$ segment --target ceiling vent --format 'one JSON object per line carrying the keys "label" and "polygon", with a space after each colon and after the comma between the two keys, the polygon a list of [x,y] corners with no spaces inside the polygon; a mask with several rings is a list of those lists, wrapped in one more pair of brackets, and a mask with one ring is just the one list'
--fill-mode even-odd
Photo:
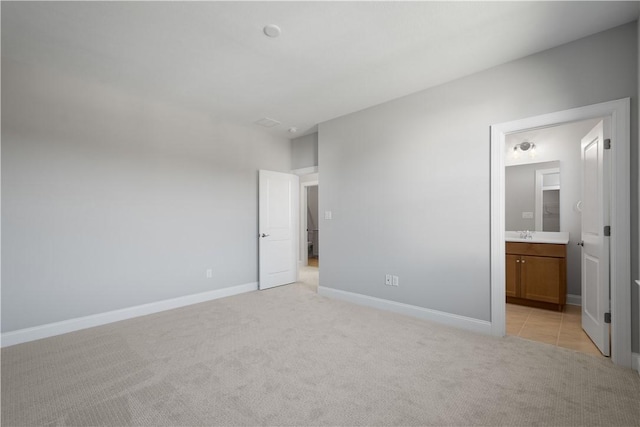
{"label": "ceiling vent", "polygon": [[281,123],[273,119],[265,117],[255,122],[257,124],[264,127],[271,128],[281,124]]}

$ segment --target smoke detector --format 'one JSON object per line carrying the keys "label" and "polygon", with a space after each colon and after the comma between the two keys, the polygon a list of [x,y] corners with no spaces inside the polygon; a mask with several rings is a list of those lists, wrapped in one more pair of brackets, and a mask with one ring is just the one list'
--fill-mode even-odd
{"label": "smoke detector", "polygon": [[279,36],[281,34],[281,30],[279,26],[272,24],[268,24],[270,25],[266,25],[263,29],[264,34],[269,37],[271,38],[275,38]]}

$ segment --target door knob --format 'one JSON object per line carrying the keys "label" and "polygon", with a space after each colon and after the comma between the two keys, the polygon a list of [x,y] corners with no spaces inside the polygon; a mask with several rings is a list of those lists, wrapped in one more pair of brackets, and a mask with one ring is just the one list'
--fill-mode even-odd
{"label": "door knob", "polygon": [[269,236],[269,234],[262,233],[259,237],[260,237],[264,238]]}

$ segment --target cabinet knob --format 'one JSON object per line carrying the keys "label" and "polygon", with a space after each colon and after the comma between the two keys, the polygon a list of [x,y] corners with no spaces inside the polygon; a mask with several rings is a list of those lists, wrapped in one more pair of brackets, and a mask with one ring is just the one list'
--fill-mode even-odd
{"label": "cabinet knob", "polygon": [[522,263],[525,263],[525,260],[522,260]]}
{"label": "cabinet knob", "polygon": [[515,261],[518,263],[521,261],[519,259]]}

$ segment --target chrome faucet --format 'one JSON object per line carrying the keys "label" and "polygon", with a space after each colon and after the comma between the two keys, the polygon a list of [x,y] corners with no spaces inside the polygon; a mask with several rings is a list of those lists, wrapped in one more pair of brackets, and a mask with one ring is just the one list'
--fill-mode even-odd
{"label": "chrome faucet", "polygon": [[530,230],[526,230],[524,231],[519,231],[520,235],[520,238],[527,239],[533,239],[533,232],[529,231]]}

